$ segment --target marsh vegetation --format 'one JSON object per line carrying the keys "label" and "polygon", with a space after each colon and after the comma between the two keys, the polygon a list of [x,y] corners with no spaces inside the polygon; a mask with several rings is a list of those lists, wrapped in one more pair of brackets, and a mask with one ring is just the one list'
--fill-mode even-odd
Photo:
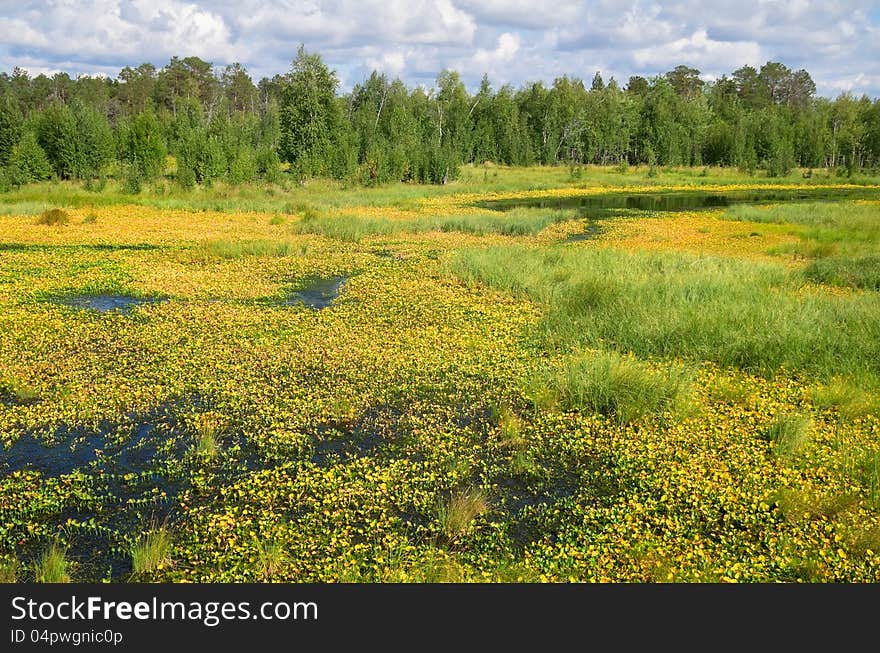
{"label": "marsh vegetation", "polygon": [[[201,188],[160,193],[145,187],[136,198],[64,184],[25,187],[3,198],[0,235],[0,581],[549,581],[880,581],[880,448],[880,294],[876,282],[880,193],[876,184],[800,178],[765,180],[720,169],[586,169],[575,179],[563,168],[462,167],[460,179],[439,187],[400,185],[353,190],[338,182],[316,181],[297,189]],[[733,199],[708,206],[601,206],[603,197],[679,197],[689,194]],[[66,224],[42,225],[39,216],[52,207],[65,211]]]}

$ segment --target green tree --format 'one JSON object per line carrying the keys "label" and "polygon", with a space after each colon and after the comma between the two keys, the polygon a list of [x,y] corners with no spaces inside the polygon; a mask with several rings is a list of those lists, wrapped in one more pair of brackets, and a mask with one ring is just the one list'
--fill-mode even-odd
{"label": "green tree", "polygon": [[16,186],[49,179],[53,173],[52,167],[44,152],[38,143],[35,135],[30,131],[25,131],[18,144],[14,147],[10,155],[7,169],[10,180]]}
{"label": "green tree", "polygon": [[45,153],[56,174],[63,179],[68,179],[74,177],[78,171],[77,150],[77,125],[76,118],[70,108],[58,101],[50,104],[45,110],[40,113],[37,124],[37,135],[39,144]]}
{"label": "green tree", "polygon": [[337,75],[326,66],[319,55],[307,53],[304,47],[300,46],[289,75],[289,80],[283,92],[280,120],[281,130],[279,148],[282,158],[302,175],[315,175],[329,172],[329,160],[333,143],[338,133],[341,118],[335,95],[338,85]]}
{"label": "green tree", "polygon": [[5,165],[8,161],[13,149],[18,143],[21,137],[23,125],[23,118],[18,103],[11,91],[6,91],[0,99],[0,166]]}
{"label": "green tree", "polygon": [[159,175],[163,167],[167,149],[160,125],[155,113],[149,108],[131,119],[121,122],[117,130],[117,146],[120,159],[130,165],[135,166],[143,177],[149,179]]}

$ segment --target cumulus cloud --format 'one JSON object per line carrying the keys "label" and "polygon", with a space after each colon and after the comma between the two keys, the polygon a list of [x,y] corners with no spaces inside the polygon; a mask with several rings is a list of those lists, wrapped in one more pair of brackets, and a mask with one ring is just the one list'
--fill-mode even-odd
{"label": "cumulus cloud", "polygon": [[816,80],[820,93],[831,95],[844,91],[880,95],[880,12],[870,0],[717,0],[709,9],[699,0],[560,0],[543,8],[528,0],[141,0],[0,0],[0,69],[25,68],[33,73],[116,74],[121,67],[149,61],[163,66],[171,56],[199,56],[220,66],[239,60],[256,78],[286,71],[300,43],[324,56],[348,88],[375,69],[414,83],[430,84],[442,68],[457,68],[468,85],[474,88],[485,71],[496,85],[571,75],[589,79],[597,69],[624,82],[630,74],[658,75],[681,63],[698,69],[710,80],[746,64],[759,65],[767,60],[781,61],[793,68],[807,68]]}

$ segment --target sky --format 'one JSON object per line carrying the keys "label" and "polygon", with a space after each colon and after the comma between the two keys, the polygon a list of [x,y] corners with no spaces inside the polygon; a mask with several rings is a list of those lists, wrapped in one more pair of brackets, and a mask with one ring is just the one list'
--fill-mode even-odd
{"label": "sky", "polygon": [[606,81],[613,75],[623,86],[630,75],[654,76],[681,64],[697,68],[708,82],[745,64],[757,67],[769,60],[810,71],[821,95],[834,97],[844,91],[880,97],[880,0],[740,0],[651,2],[614,0],[391,0],[0,0],[0,71],[21,67],[33,74],[52,73],[117,75],[122,67],[148,62],[163,67],[172,56],[198,56],[219,66],[238,61],[246,66],[254,79],[287,71],[300,43],[310,52],[318,52],[337,73],[345,91],[377,69],[410,84],[432,85],[441,69],[457,69],[472,90],[485,72],[494,86],[542,80],[548,83],[564,74],[590,80],[598,70]]}

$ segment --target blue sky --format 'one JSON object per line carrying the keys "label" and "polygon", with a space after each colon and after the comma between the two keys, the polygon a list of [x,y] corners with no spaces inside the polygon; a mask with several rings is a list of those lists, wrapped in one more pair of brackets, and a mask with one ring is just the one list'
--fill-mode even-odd
{"label": "blue sky", "polygon": [[680,63],[696,67],[708,81],[746,64],[758,66],[768,60],[781,61],[794,69],[805,68],[814,76],[820,95],[835,96],[845,90],[880,98],[880,1],[742,0],[653,2],[610,0],[557,1],[542,6],[532,0],[127,0],[0,0],[0,69],[10,71],[17,65],[32,73],[117,74],[122,67],[148,61],[162,67],[172,55],[197,55],[219,66],[236,61],[245,64],[255,79],[287,70],[300,42],[320,53],[338,73],[345,89],[362,80],[374,68],[412,84],[431,85],[440,69],[455,68],[473,89],[485,71],[494,85],[551,79],[566,74],[590,80],[596,70],[623,83],[633,74],[649,76],[665,72]]}

